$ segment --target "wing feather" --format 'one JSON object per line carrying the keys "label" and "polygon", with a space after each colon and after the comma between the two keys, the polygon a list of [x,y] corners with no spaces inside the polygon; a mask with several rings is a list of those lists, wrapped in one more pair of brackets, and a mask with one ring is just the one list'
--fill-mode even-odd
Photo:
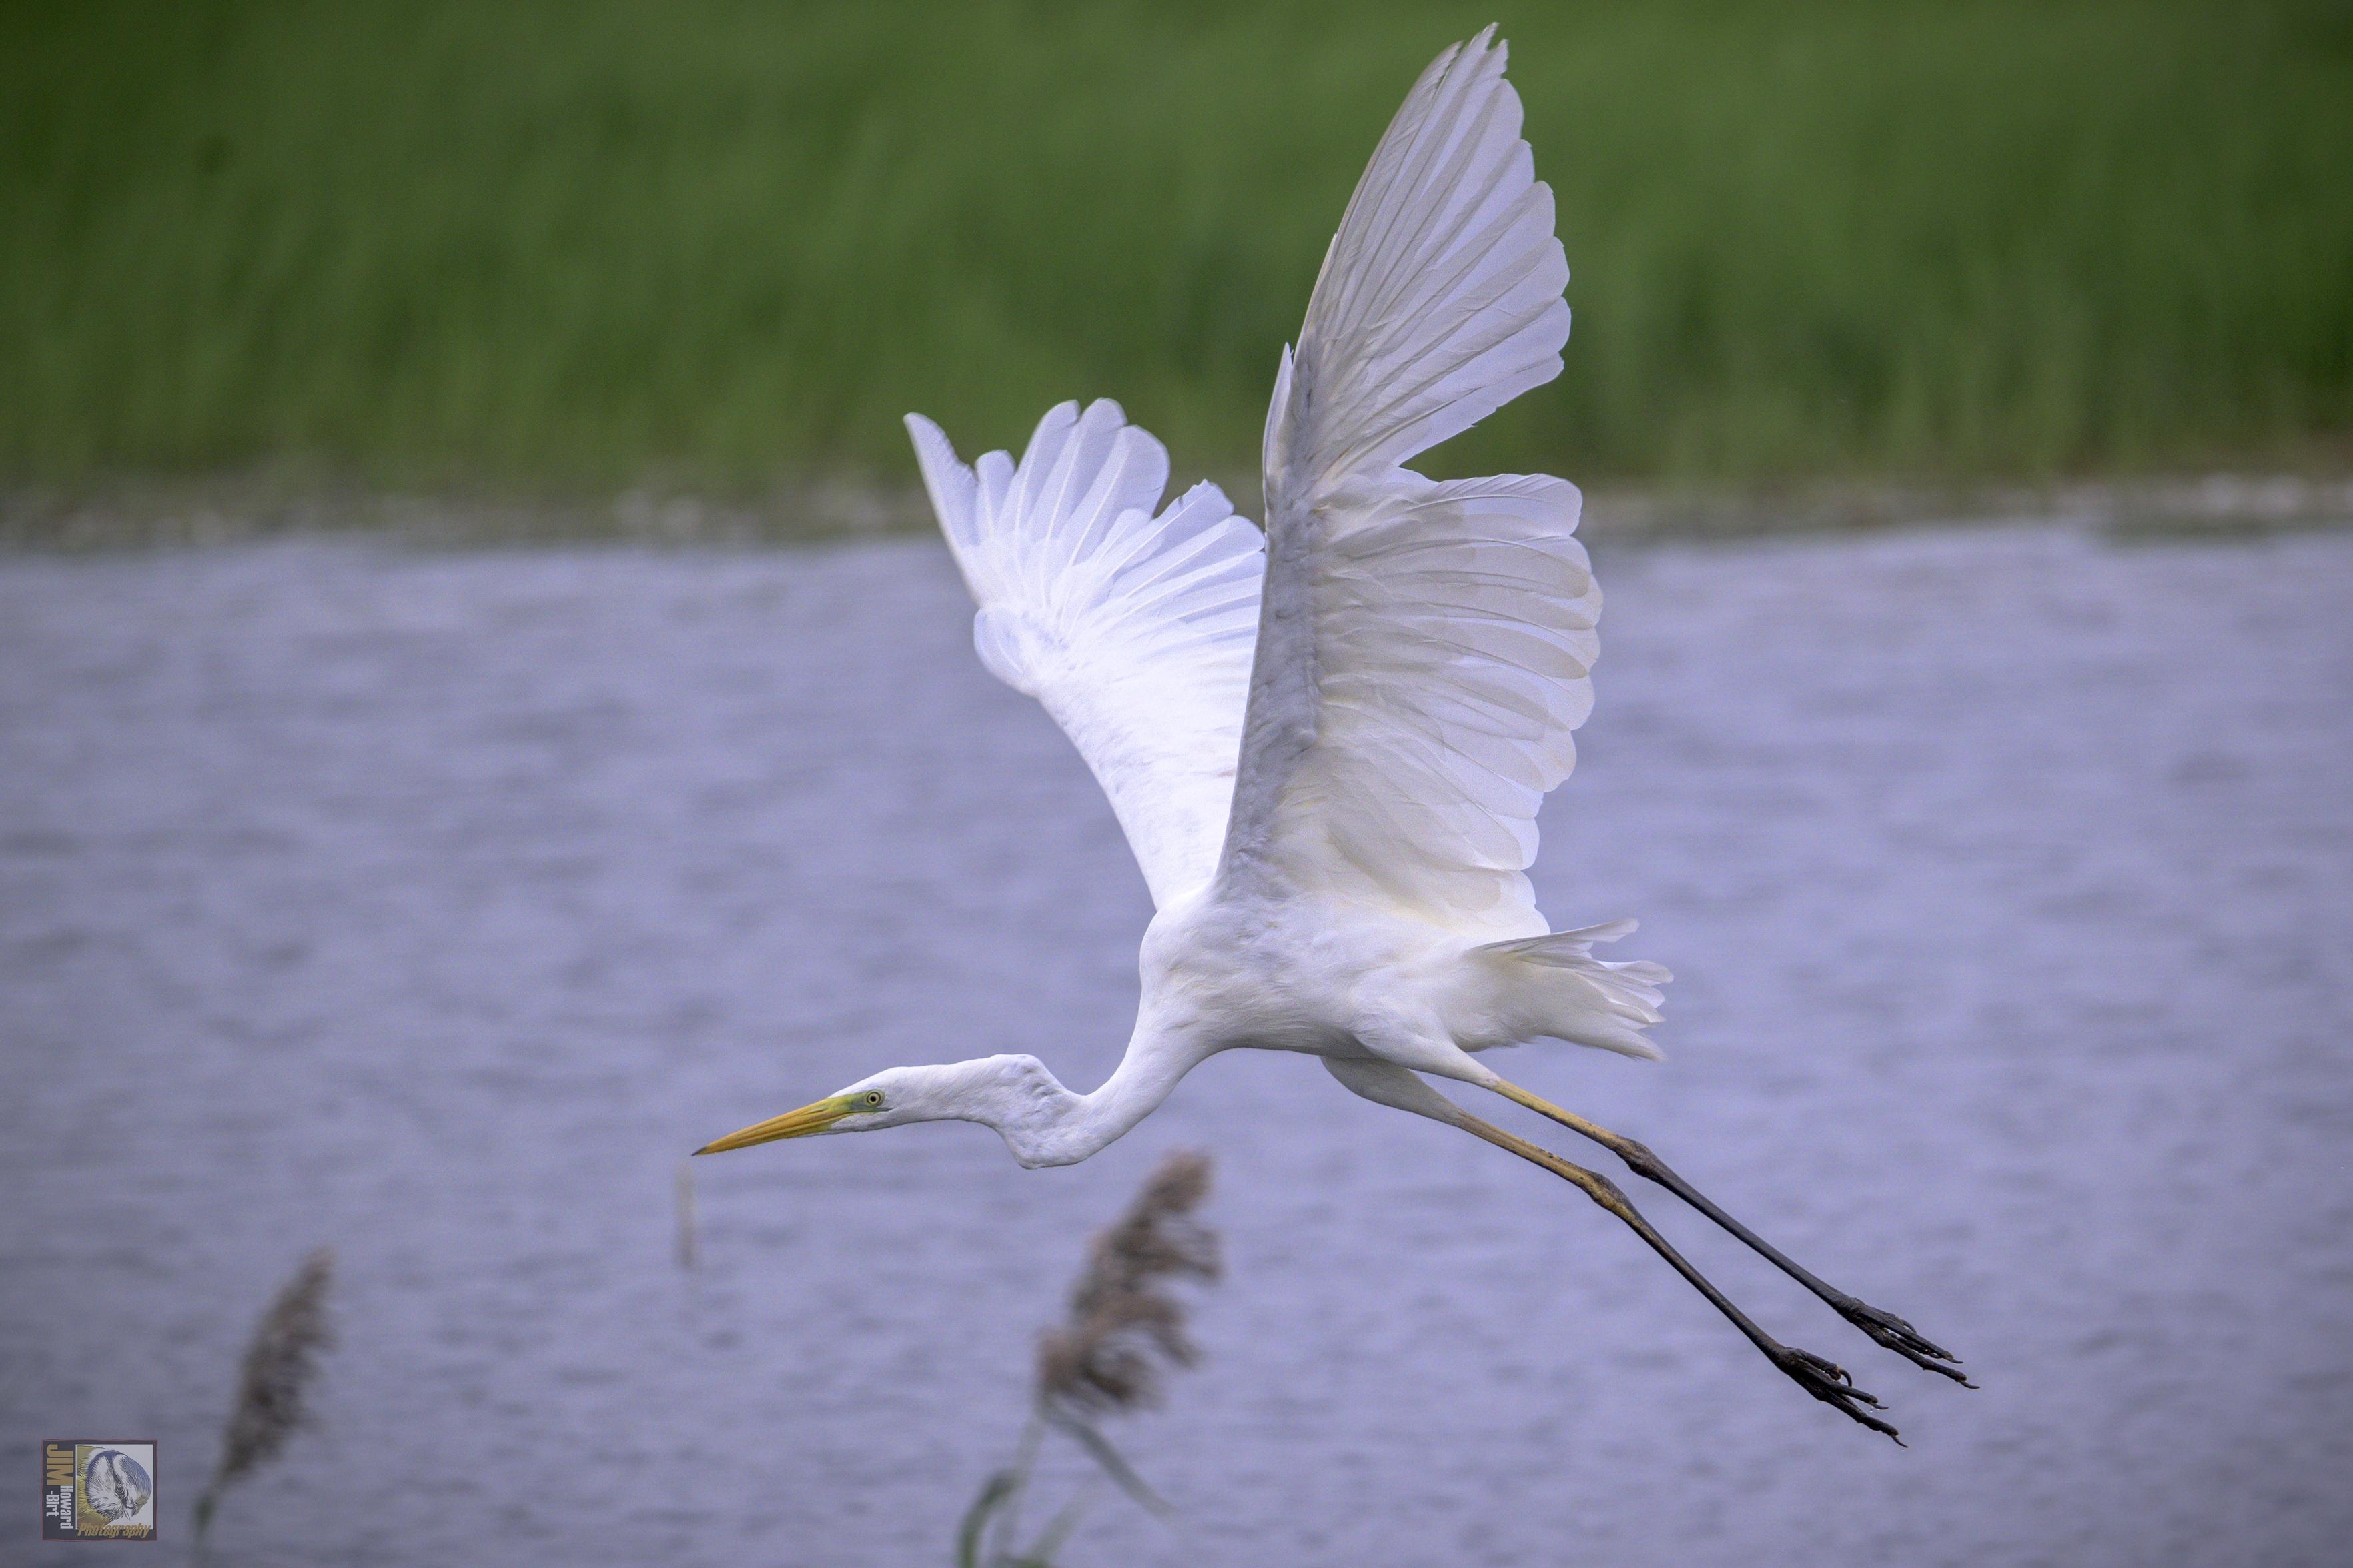
{"label": "wing feather", "polygon": [[1504,940],[1546,932],[1525,872],[1536,852],[1536,808],[1574,765],[1573,731],[1589,712],[1600,599],[1584,548],[1573,536],[1580,498],[1567,481],[1539,474],[1435,482],[1400,465],[1558,373],[1568,330],[1567,276],[1549,188],[1535,180],[1519,104],[1491,28],[1425,70],[1381,142],[1335,233],[1299,338],[1281,364],[1265,436],[1270,563],[1222,875],[1232,885],[1335,890]]}
{"label": "wing feather", "polygon": [[1165,907],[1210,880],[1228,818],[1263,573],[1263,538],[1214,484],[1199,483],[1159,510],[1170,469],[1165,447],[1105,399],[1086,407],[1066,402],[1043,416],[1019,462],[995,451],[966,468],[937,425],[916,414],[906,418],[934,508],[976,604],[975,645],[985,665],[1008,684],[1039,700],[1076,746],[1107,795],[1158,905]]}

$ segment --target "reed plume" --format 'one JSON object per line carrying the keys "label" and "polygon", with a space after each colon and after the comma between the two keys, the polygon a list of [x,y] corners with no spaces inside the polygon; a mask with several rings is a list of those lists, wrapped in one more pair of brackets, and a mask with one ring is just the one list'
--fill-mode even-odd
{"label": "reed plume", "polygon": [[320,1357],[335,1341],[325,1305],[335,1260],[331,1247],[314,1249],[262,1315],[244,1356],[237,1399],[224,1433],[220,1461],[195,1508],[195,1547],[201,1563],[213,1515],[225,1490],[277,1456],[292,1432],[311,1420],[306,1396],[317,1373]]}
{"label": "reed plume", "polygon": [[1208,1192],[1210,1165],[1205,1154],[1176,1151],[1165,1159],[1120,1220],[1093,1237],[1086,1267],[1073,1288],[1068,1321],[1040,1337],[1037,1384],[1039,1403],[1049,1410],[1081,1416],[1093,1416],[1157,1404],[1162,1389],[1157,1358],[1178,1369],[1194,1365],[1198,1352],[1186,1333],[1187,1309],[1182,1300],[1167,1292],[1163,1282],[1187,1277],[1208,1282],[1219,1277],[1220,1262],[1217,1236],[1191,1215]]}
{"label": "reed plume", "polygon": [[1164,1515],[1168,1508],[1097,1428],[1099,1418],[1158,1403],[1165,1368],[1188,1368],[1199,1352],[1187,1334],[1187,1304],[1167,1289],[1177,1279],[1213,1281],[1221,1273],[1218,1237],[1192,1215],[1208,1194],[1211,1163],[1199,1152],[1176,1152],[1166,1157],[1120,1218],[1092,1238],[1085,1265],[1071,1291],[1066,1321],[1042,1333],[1037,1361],[1033,1411],[1012,1462],[990,1477],[963,1519],[955,1549],[959,1568],[1051,1568],[1051,1560],[1078,1521],[1079,1505],[1066,1507],[1026,1551],[1018,1549],[1020,1514],[1041,1442],[1049,1431],[1060,1432],[1078,1444],[1105,1474],[1144,1506]]}

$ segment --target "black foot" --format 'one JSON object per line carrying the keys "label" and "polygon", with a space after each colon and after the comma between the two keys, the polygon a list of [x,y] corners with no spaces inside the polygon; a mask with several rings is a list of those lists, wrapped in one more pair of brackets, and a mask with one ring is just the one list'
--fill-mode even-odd
{"label": "black foot", "polygon": [[1959,1368],[1959,1358],[1924,1337],[1906,1321],[1850,1297],[1832,1303],[1839,1314],[1880,1345],[1910,1360],[1914,1364],[1973,1388],[1977,1387]]}
{"label": "black foot", "polygon": [[1896,1427],[1866,1413],[1861,1406],[1867,1405],[1875,1410],[1884,1408],[1873,1395],[1854,1387],[1847,1373],[1836,1364],[1802,1350],[1778,1345],[1767,1353],[1778,1367],[1816,1398],[1833,1405],[1855,1421],[1903,1445]]}

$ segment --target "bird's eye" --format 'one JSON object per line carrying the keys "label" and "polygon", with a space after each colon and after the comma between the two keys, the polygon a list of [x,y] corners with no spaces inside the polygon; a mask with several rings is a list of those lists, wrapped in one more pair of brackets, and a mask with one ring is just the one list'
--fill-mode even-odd
{"label": "bird's eye", "polygon": [[863,1105],[871,1110],[880,1109],[883,1102],[883,1095],[879,1091],[869,1091],[860,1097]]}

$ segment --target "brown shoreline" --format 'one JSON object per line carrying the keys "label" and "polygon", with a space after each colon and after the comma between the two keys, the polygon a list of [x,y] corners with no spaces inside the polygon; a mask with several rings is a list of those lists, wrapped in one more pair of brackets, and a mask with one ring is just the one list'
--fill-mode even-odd
{"label": "brown shoreline", "polygon": [[[413,492],[231,477],[178,481],[130,481],[78,491],[26,487],[0,490],[0,550],[46,552],[198,547],[272,538],[365,535],[427,548],[608,543],[746,547],[792,546],[929,531],[932,520],[921,490],[834,481],[785,487],[751,498],[639,488],[598,500]],[[2063,521],[2125,538],[2229,537],[2353,526],[2353,475],[2216,474],[2167,478],[1950,486],[1837,482],[1769,489],[1589,487],[1582,531],[1587,539],[1616,543],[1850,532],[1901,527]],[[1254,516],[1254,484],[1229,476],[1228,489]]]}

